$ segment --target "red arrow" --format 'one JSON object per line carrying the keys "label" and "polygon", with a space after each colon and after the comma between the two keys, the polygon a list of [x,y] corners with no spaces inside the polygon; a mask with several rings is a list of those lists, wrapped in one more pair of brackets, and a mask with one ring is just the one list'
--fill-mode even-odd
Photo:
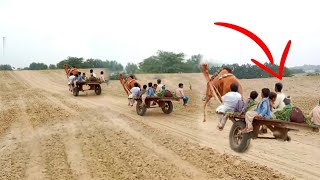
{"label": "red arrow", "polygon": [[[233,29],[241,33],[242,33],[250,38],[254,41],[260,46],[267,56],[271,64],[274,64],[273,58],[271,53],[270,51],[263,41],[257,36],[251,32],[239,26],[227,23],[220,22],[216,22],[215,25],[223,26],[228,28]],[[284,67],[287,56],[290,48],[291,42],[291,40],[289,40],[284,50],[282,55],[278,72],[278,74],[274,72],[270,69],[264,65],[257,61],[253,59],[250,60],[262,69],[275,77],[281,80],[282,80],[283,72]]]}

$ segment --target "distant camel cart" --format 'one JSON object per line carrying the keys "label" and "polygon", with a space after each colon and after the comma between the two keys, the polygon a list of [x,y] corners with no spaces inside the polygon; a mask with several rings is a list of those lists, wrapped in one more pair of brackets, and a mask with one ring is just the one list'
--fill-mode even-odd
{"label": "distant camel cart", "polygon": [[[78,96],[80,91],[84,91],[93,90],[95,91],[96,95],[100,95],[102,90],[101,91],[101,86],[100,84],[102,83],[99,78],[94,78],[90,77],[89,80],[85,80],[82,85],[74,85],[73,83],[72,88],[73,86],[72,91],[74,96]],[[73,75],[77,75],[79,71],[78,69],[73,67],[70,68],[69,69],[67,64],[64,64],[64,68],[68,79],[70,75],[71,72]],[[89,86],[89,89],[83,89],[83,86]],[[71,91],[70,88],[69,90]]]}
{"label": "distant camel cart", "polygon": [[[177,101],[181,100],[179,98],[171,97],[162,97],[164,98],[158,97],[146,97],[144,101],[140,98],[136,98],[135,100],[137,101],[136,107],[136,111],[138,115],[143,116],[145,115],[147,109],[150,108],[156,108],[160,107],[165,114],[170,114],[173,110],[173,105],[172,101]],[[151,105],[154,103],[155,103],[155,105]]]}
{"label": "distant camel cart", "polygon": [[[251,139],[263,138],[266,139],[280,139],[284,141],[289,141],[292,139],[288,135],[288,131],[297,131],[302,129],[315,132],[319,132],[319,128],[315,126],[311,126],[306,124],[289,122],[280,120],[267,119],[261,118],[255,118],[252,123],[253,127],[253,131],[248,133],[243,133],[240,131],[246,127],[245,116],[235,113],[229,116],[233,124],[230,130],[229,137],[230,148],[237,152],[245,152],[250,144]],[[265,125],[272,132],[274,137],[259,137],[259,130],[262,125]]]}
{"label": "distant camel cart", "polygon": [[[83,82],[85,83],[81,86],[82,85],[76,86],[74,86],[73,90],[73,94],[74,96],[78,96],[80,91],[84,91],[83,92],[85,91],[94,90],[96,95],[100,95],[102,90],[101,89],[101,85],[99,85],[103,82],[97,81],[86,81],[88,82]],[[85,85],[89,86],[89,89],[83,89],[83,86]]]}

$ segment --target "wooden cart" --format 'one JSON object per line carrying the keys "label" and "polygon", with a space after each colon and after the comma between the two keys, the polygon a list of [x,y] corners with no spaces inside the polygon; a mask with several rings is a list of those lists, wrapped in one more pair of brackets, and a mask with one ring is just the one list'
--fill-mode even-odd
{"label": "wooden cart", "polygon": [[[164,98],[158,97],[146,97],[144,101],[140,98],[136,98],[135,100],[137,101],[136,107],[136,111],[138,115],[143,116],[145,115],[147,109],[150,108],[156,108],[160,107],[165,114],[170,114],[173,110],[173,105],[172,100],[178,101],[180,100],[179,98],[169,97],[162,97]],[[154,104],[156,105],[153,105]]]}
{"label": "wooden cart", "polygon": [[[289,141],[292,139],[288,136],[288,132],[293,130],[297,131],[301,129],[310,131],[319,132],[319,127],[307,125],[308,124],[303,124],[290,122],[279,120],[274,120],[259,118],[255,118],[253,121],[253,131],[248,133],[242,133],[241,130],[246,127],[245,116],[238,114],[234,114],[228,118],[232,120],[233,124],[230,130],[229,137],[230,148],[237,152],[245,152],[250,144],[251,139],[263,138],[266,139],[280,139],[284,141]],[[261,125],[264,125],[272,132],[274,137],[259,137],[259,133]]]}
{"label": "wooden cart", "polygon": [[[94,90],[96,94],[96,95],[100,95],[101,93],[101,85],[100,87],[101,82],[99,80],[98,82],[94,81],[95,82],[91,81],[92,82],[88,81],[90,82],[85,82],[82,86],[76,85],[74,86],[73,90],[73,94],[74,96],[78,96],[79,95],[79,91],[83,91],[83,92],[85,91]],[[83,89],[84,86],[89,86],[89,89]]]}

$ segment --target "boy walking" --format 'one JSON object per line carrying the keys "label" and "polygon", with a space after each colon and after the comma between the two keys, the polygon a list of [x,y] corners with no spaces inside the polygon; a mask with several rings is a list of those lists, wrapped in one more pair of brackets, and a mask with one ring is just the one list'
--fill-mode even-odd
{"label": "boy walking", "polygon": [[183,84],[181,83],[179,83],[178,87],[175,92],[177,97],[183,99],[183,106],[185,106],[186,108],[189,98],[189,97],[184,95],[183,86]]}

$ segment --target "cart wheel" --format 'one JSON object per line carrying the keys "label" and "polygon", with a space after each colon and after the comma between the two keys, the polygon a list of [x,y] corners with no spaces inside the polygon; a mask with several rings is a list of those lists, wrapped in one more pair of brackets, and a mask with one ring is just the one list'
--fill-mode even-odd
{"label": "cart wheel", "polygon": [[230,148],[237,152],[243,152],[247,149],[249,145],[251,140],[252,132],[248,133],[241,133],[241,129],[245,128],[245,122],[241,121],[238,121],[234,122],[230,130],[229,138]]}
{"label": "cart wheel", "polygon": [[96,85],[95,87],[95,91],[96,95],[100,95],[101,93],[101,86],[100,85]]}
{"label": "cart wheel", "polygon": [[78,96],[79,94],[79,88],[77,87],[76,86],[73,90],[73,94],[74,96]]}
{"label": "cart wheel", "polygon": [[170,114],[173,110],[173,105],[171,101],[165,101],[164,104],[163,108],[162,106],[162,111],[166,114]]}
{"label": "cart wheel", "polygon": [[146,104],[144,103],[140,100],[138,100],[136,106],[136,111],[138,115],[143,116],[144,116],[145,112],[146,114],[147,107],[146,109]]}

